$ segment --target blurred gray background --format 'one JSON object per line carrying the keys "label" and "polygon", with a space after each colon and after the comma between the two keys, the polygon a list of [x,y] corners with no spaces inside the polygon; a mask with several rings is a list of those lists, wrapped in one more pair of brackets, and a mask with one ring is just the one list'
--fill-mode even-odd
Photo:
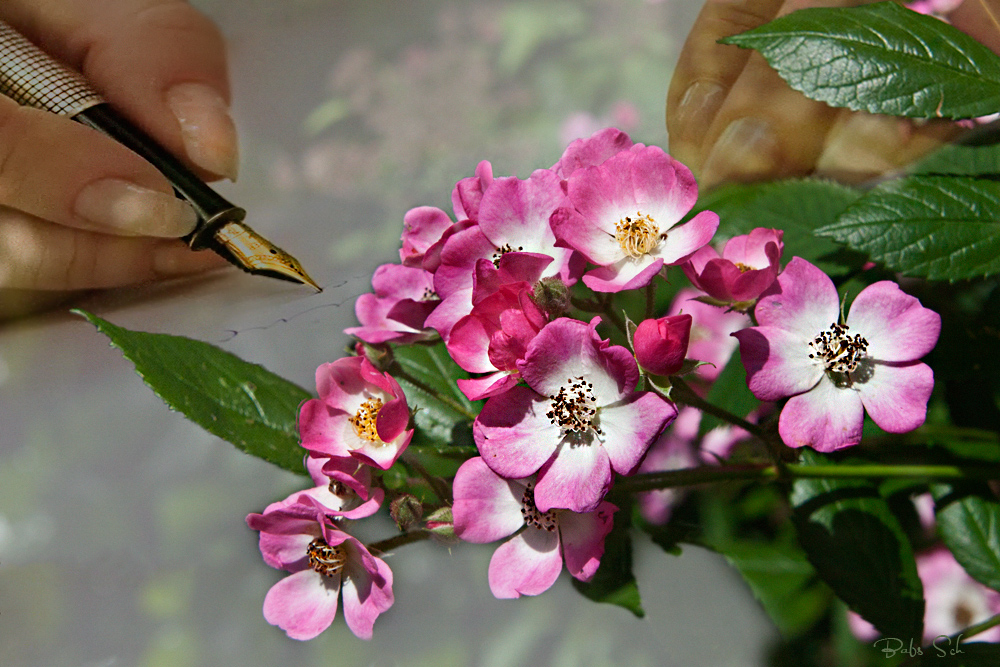
{"label": "blurred gray background", "polygon": [[[640,620],[618,607],[593,604],[575,593],[565,576],[542,597],[508,602],[492,599],[485,574],[493,546],[419,544],[403,548],[387,559],[395,574],[396,605],[378,620],[371,643],[355,639],[340,618],[314,642],[297,643],[262,620],[263,595],[283,574],[264,565],[244,517],[302,486],[303,480],[250,458],[168,410],[134,373],[132,366],[81,318],[58,312],[0,328],[0,664],[4,667],[148,667],[309,665],[494,666],[518,665],[739,666],[761,664],[762,648],[776,633],[736,575],[715,555],[689,548],[679,559],[638,537],[635,569],[648,616]],[[556,161],[568,140],[616,124],[638,141],[666,146],[662,107],[674,60],[701,3],[681,0],[467,1],[194,0],[220,24],[230,43],[236,117],[242,140],[241,179],[219,190],[247,209],[255,229],[298,256],[325,292],[228,271],[205,280],[109,292],[88,297],[78,304],[128,328],[179,334],[209,341],[312,389],[315,366],[341,356],[356,296],[369,290],[370,273],[378,264],[395,260],[403,212],[420,204],[450,209],[450,188],[482,159],[491,159],[496,175],[527,175]],[[370,531],[381,539],[395,530],[386,522]]]}

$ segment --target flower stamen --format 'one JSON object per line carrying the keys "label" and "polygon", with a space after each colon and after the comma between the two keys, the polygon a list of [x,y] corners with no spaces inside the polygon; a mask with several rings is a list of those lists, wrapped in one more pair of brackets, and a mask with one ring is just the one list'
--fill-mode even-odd
{"label": "flower stamen", "polygon": [[827,372],[842,374],[849,374],[856,371],[861,363],[867,356],[868,341],[859,334],[852,336],[848,333],[849,327],[845,324],[832,323],[828,330],[817,335],[809,344],[813,352],[809,354],[809,359],[818,359],[822,361]]}
{"label": "flower stamen", "polygon": [[369,399],[362,403],[353,417],[348,418],[348,420],[354,428],[358,436],[362,439],[371,442],[381,442],[376,429],[376,418],[379,411],[383,406],[382,400],[378,397]]}
{"label": "flower stamen", "polygon": [[347,560],[346,551],[340,546],[330,546],[322,538],[315,538],[308,546],[306,551],[309,565],[312,569],[326,576],[330,577],[340,574]]}
{"label": "flower stamen", "polygon": [[652,217],[637,211],[636,217],[626,216],[616,224],[615,237],[623,251],[630,257],[639,258],[648,253],[662,240],[666,239],[666,234],[661,234]]}
{"label": "flower stamen", "polygon": [[546,414],[552,424],[559,425],[564,433],[572,433],[578,436],[582,435],[592,430],[599,435],[603,435],[601,428],[595,423],[597,419],[597,399],[593,392],[593,383],[586,382],[582,376],[567,379],[567,384],[561,387],[558,393],[550,397],[551,401],[551,408]]}
{"label": "flower stamen", "polygon": [[551,532],[555,530],[557,526],[557,513],[555,508],[543,513],[539,511],[535,503],[533,491],[534,489],[534,482],[529,482],[522,498],[522,504],[521,513],[527,526]]}
{"label": "flower stamen", "polygon": [[498,248],[492,257],[492,261],[495,267],[499,269],[499,263],[502,256],[510,252],[523,252],[523,246],[519,246],[515,249],[508,243]]}

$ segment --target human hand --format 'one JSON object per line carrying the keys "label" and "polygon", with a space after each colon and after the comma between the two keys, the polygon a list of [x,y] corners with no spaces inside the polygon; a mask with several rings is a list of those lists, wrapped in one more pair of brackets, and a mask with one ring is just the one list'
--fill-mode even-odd
{"label": "human hand", "polygon": [[[670,153],[694,171],[705,189],[729,181],[751,181],[816,173],[849,182],[863,181],[908,164],[955,135],[961,129],[951,121],[914,122],[903,119],[832,108],[792,90],[756,52],[717,43],[718,39],[750,29],[797,9],[821,6],[852,6],[866,3],[859,0],[707,0],[684,45],[667,96],[667,118]],[[953,25],[1000,53],[1000,0],[967,0],[947,16]]]}
{"label": "human hand", "polygon": [[[197,218],[191,206],[175,197],[169,181],[149,163],[108,137],[64,117],[24,107],[0,95],[0,317],[11,310],[13,300],[30,305],[66,291],[120,286],[193,273],[225,264],[214,252],[191,252],[179,238],[193,229]],[[210,20],[182,0],[3,0],[0,16],[50,55],[82,73],[113,106],[206,178],[235,177],[237,168],[236,131],[228,112],[229,89],[223,38]]]}

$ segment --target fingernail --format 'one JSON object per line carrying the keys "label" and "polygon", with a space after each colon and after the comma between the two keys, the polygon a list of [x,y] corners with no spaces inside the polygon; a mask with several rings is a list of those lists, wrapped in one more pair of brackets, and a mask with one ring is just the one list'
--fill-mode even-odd
{"label": "fingernail", "polygon": [[176,85],[169,90],[166,97],[168,105],[180,123],[185,150],[192,162],[211,173],[220,175],[235,181],[238,175],[238,154],[236,129],[226,101],[214,88],[202,83],[185,83]]}
{"label": "fingernail", "polygon": [[183,236],[191,232],[197,224],[197,215],[190,204],[172,195],[149,189],[121,179],[106,178],[89,184],[78,194],[74,204],[74,212],[98,229],[112,229],[122,234],[173,238]]}
{"label": "fingernail", "polygon": [[725,98],[725,89],[718,84],[708,81],[698,81],[689,86],[682,97],[677,109],[676,118],[677,125],[681,130],[679,138],[690,141],[697,142],[704,136],[722,103]]}
{"label": "fingernail", "polygon": [[702,173],[701,186],[707,188],[728,180],[739,181],[751,180],[774,174],[775,169],[781,165],[781,156],[780,147],[768,121],[756,118],[744,118],[731,122],[720,136],[705,162]]}
{"label": "fingernail", "polygon": [[159,246],[153,253],[153,270],[156,275],[163,278],[174,277],[215,270],[231,265],[216,253],[209,251],[192,251],[183,244]]}

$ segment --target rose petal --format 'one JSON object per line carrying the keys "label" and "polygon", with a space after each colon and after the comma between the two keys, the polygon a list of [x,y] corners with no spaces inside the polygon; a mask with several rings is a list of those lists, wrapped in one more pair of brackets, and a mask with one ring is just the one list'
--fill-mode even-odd
{"label": "rose petal", "polygon": [[779,420],[779,433],[783,441],[790,447],[810,446],[817,451],[826,453],[857,444],[861,440],[864,411],[859,393],[855,390],[836,387],[831,380],[824,378],[812,390],[789,399],[781,413]]}
{"label": "rose petal", "polygon": [[265,597],[263,608],[263,614],[267,622],[284,630],[291,639],[308,640],[317,636],[330,626],[336,615],[340,584],[340,576],[328,577],[308,568],[285,577],[271,588]]}
{"label": "rose petal", "polygon": [[497,548],[491,559],[489,569],[489,584],[494,596],[501,599],[517,598],[523,595],[537,595],[549,589],[557,579],[562,569],[562,559],[559,548],[558,532],[529,528]]}
{"label": "rose petal", "polygon": [[893,281],[880,281],[865,288],[854,300],[847,321],[851,333],[859,334],[868,341],[867,355],[871,358],[879,361],[898,362],[916,361],[931,351],[937,342],[941,326],[941,317],[935,312],[921,306],[918,299],[905,293]]}
{"label": "rose petal", "polygon": [[503,479],[489,468],[479,456],[468,460],[457,471],[453,486],[454,503],[452,508],[455,533],[462,540],[475,543],[491,542],[511,535],[524,525],[524,518],[521,513],[523,496],[527,485],[521,481]]}
{"label": "rose petal", "polygon": [[604,540],[613,527],[613,514],[619,509],[609,502],[601,502],[594,511],[586,513],[563,512],[559,513],[559,527],[566,567],[572,576],[582,581],[589,581],[597,571],[604,551]]}
{"label": "rose petal", "polygon": [[888,432],[899,433],[911,431],[923,424],[926,417],[927,402],[933,390],[934,378],[932,369],[924,363],[915,363],[900,365],[875,363],[873,373],[866,381],[855,384],[865,408],[872,419],[879,427]]}

